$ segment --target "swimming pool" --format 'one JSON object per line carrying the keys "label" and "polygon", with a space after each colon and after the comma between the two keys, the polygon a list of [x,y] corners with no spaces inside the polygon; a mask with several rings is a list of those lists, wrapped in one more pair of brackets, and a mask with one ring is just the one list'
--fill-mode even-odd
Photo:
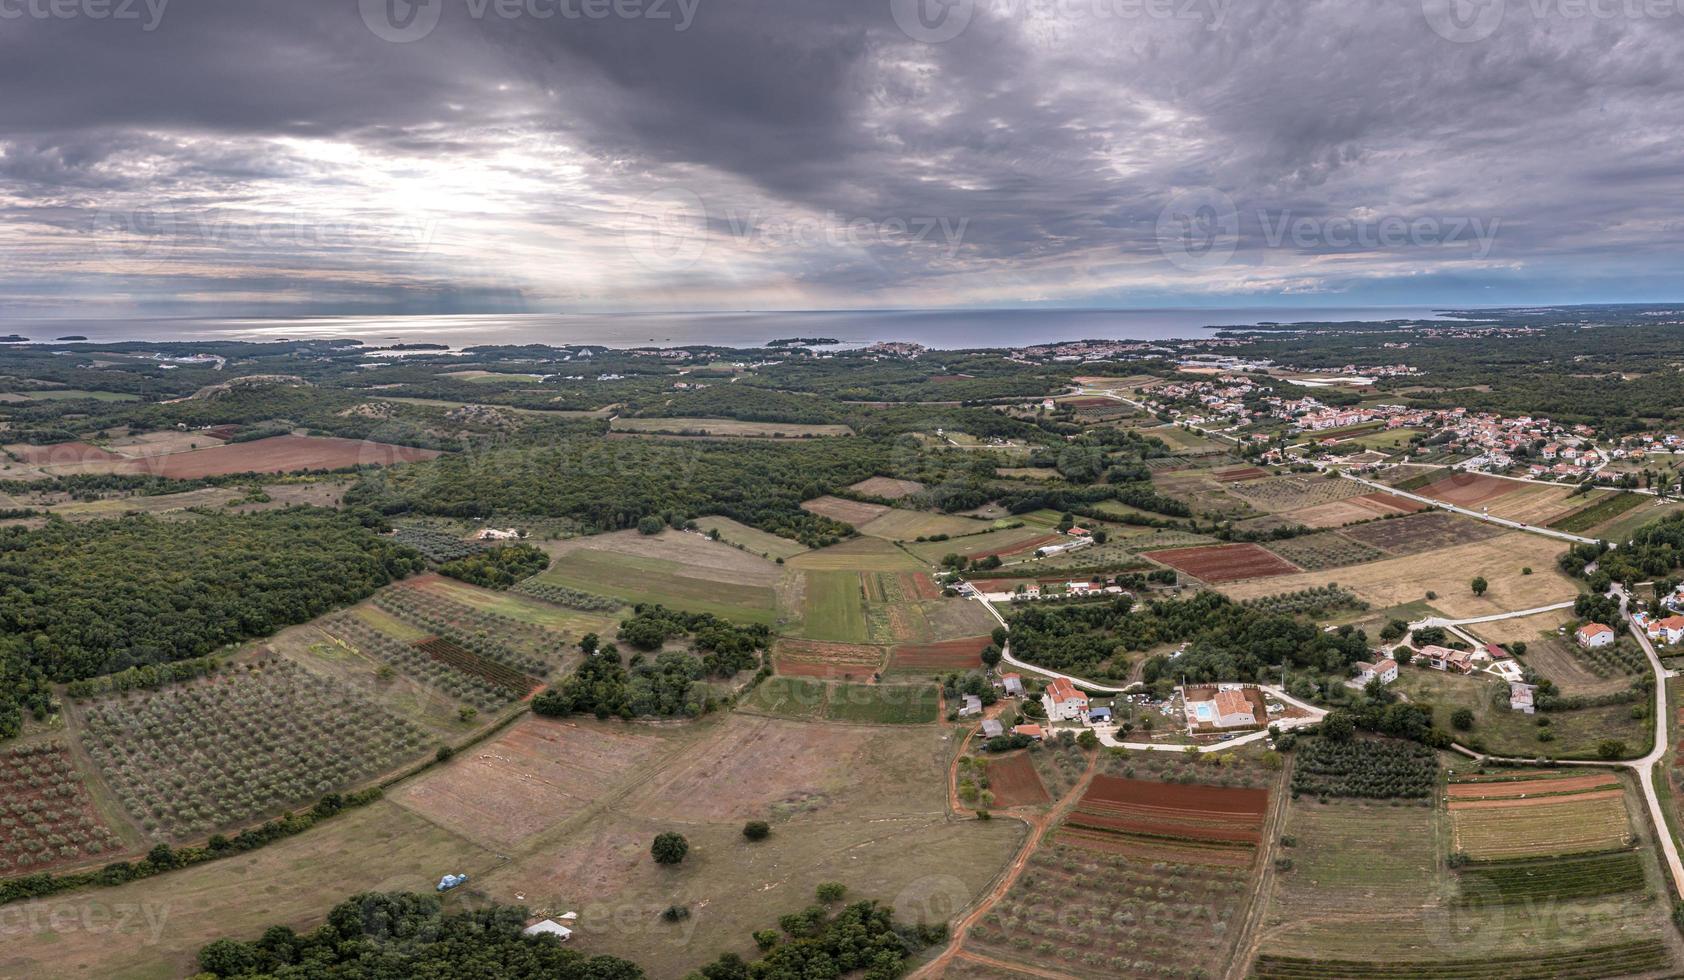
{"label": "swimming pool", "polygon": [[1195,715],[1198,721],[1203,722],[1211,722],[1214,718],[1214,713],[1211,705],[1207,702],[1198,702],[1193,705]]}

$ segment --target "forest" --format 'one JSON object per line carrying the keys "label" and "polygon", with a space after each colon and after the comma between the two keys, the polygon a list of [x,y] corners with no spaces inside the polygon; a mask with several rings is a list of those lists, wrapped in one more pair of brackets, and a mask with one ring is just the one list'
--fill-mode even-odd
{"label": "forest", "polygon": [[204,513],[188,521],[166,521],[144,516],[80,523],[52,520],[42,528],[0,527],[0,675],[9,682],[0,691],[0,734],[15,733],[18,701],[33,709],[44,709],[42,681],[68,682],[138,666],[202,657],[227,644],[267,634],[368,596],[379,586],[423,568],[421,556],[379,535],[379,520],[311,507],[241,516]]}

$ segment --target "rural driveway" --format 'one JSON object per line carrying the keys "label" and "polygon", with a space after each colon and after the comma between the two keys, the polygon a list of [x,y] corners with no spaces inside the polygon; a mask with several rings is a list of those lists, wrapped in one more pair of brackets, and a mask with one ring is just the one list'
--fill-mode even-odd
{"label": "rural driveway", "polygon": [[1343,478],[1354,481],[1370,488],[1497,525],[1579,544],[1598,544],[1597,540],[1547,528],[1543,528],[1493,516],[1432,498],[1394,488],[1378,482],[1355,476],[1342,470],[1336,470]]}

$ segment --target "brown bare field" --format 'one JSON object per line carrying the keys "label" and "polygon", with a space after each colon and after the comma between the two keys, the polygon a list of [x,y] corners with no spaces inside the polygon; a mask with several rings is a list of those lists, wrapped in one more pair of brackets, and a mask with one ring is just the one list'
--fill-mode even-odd
{"label": "brown bare field", "polygon": [[1489,513],[1498,517],[1530,524],[1547,524],[1567,514],[1592,504],[1612,493],[1597,491],[1571,498],[1573,487],[1520,484],[1520,489],[1504,496],[1488,507]]}
{"label": "brown bare field", "polygon": [[1042,805],[1051,801],[1026,751],[1018,751],[1001,758],[989,759],[986,769],[989,789],[994,794],[994,807],[1000,809],[1022,806]]}
{"label": "brown bare field", "polygon": [[913,644],[897,646],[892,649],[890,663],[891,669],[917,671],[940,671],[964,669],[976,669],[981,666],[980,655],[983,648],[991,644],[992,640],[988,635],[923,644]]}
{"label": "brown bare field", "polygon": [[[1466,628],[1484,642],[1502,644],[1518,641],[1533,644],[1546,634],[1555,635],[1558,628],[1573,619],[1572,609],[1565,609],[1524,617],[1481,623]],[[1532,655],[1529,649],[1528,658]]]}
{"label": "brown bare field", "polygon": [[[1324,571],[1225,585],[1220,590],[1237,600],[1337,583],[1380,609],[1420,601],[1428,590],[1438,593],[1431,607],[1452,618],[1469,618],[1546,605],[1574,598],[1580,592],[1576,584],[1556,571],[1555,560],[1566,544],[1523,532],[1511,532],[1481,542]],[[1476,574],[1489,580],[1489,590],[1484,597],[1473,596],[1468,583]],[[1400,520],[1363,526],[1357,530],[1404,522]],[[1521,575],[1521,568],[1533,567],[1534,575]]]}
{"label": "brown bare field", "polygon": [[774,650],[774,663],[778,673],[793,676],[840,680],[860,678],[881,671],[885,666],[886,652],[883,646],[785,638],[777,641]]}
{"label": "brown bare field", "polygon": [[1457,472],[1432,482],[1415,491],[1418,495],[1429,497],[1464,507],[1477,507],[1518,491],[1527,484],[1482,474]]}
{"label": "brown bare field", "polygon": [[1280,557],[1256,544],[1245,543],[1207,546],[1143,553],[1143,557],[1162,563],[1206,582],[1217,583],[1264,577],[1298,574],[1299,569]]}
{"label": "brown bare field", "polygon": [[[1456,799],[1447,804],[1449,810],[1454,813],[1466,810],[1531,808],[1544,806],[1555,802],[1556,798],[1549,796],[1525,796],[1516,794],[1508,797],[1494,798]],[[1569,794],[1561,799],[1575,802],[1608,800],[1623,798],[1624,790],[1617,788]],[[1539,793],[1548,792],[1540,789]]]}
{"label": "brown bare field", "polygon": [[1619,779],[1611,773],[1596,773],[1588,775],[1526,780],[1464,782],[1451,783],[1448,787],[1448,796],[1455,800],[1496,800],[1566,793],[1580,793],[1591,790],[1619,789]]}
{"label": "brown bare field", "polygon": [[1348,537],[1395,555],[1410,555],[1489,540],[1509,532],[1495,525],[1442,511],[1432,511],[1397,519],[1372,522],[1340,532]]}
{"label": "brown bare field", "polygon": [[391,794],[393,802],[484,847],[509,847],[558,820],[580,811],[659,751],[663,739],[615,723],[558,721],[528,715],[497,738],[463,754],[455,764],[433,770]]}
{"label": "brown bare field", "polygon": [[1233,482],[1260,479],[1270,475],[1268,471],[1255,467],[1242,467],[1244,468],[1212,471],[1212,477],[1219,482]]}
{"label": "brown bare field", "polygon": [[543,543],[542,547],[557,560],[578,551],[608,552],[615,555],[672,562],[711,580],[739,585],[773,586],[781,576],[777,566],[758,555],[716,542],[701,534],[668,530],[652,536],[629,530]]}
{"label": "brown bare field", "polygon": [[884,499],[897,500],[923,490],[925,485],[916,481],[882,477],[872,477],[848,487],[858,493]]}
{"label": "brown bare field", "polygon": [[801,508],[809,512],[855,526],[866,524],[889,512],[890,508],[881,505],[858,502],[830,496],[824,496],[801,503]]}
{"label": "brown bare field", "polygon": [[53,474],[90,473],[138,474],[183,479],[250,472],[273,473],[373,465],[385,466],[439,457],[438,451],[333,437],[287,435],[190,451],[132,459],[121,457],[44,467]]}

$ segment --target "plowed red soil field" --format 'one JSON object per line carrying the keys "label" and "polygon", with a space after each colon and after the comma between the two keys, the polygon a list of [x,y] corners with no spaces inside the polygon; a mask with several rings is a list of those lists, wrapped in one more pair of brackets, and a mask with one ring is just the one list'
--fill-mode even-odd
{"label": "plowed red soil field", "polygon": [[1244,543],[1195,547],[1143,553],[1146,557],[1208,582],[1215,583],[1270,576],[1296,574],[1300,569],[1273,553],[1256,544]]}

